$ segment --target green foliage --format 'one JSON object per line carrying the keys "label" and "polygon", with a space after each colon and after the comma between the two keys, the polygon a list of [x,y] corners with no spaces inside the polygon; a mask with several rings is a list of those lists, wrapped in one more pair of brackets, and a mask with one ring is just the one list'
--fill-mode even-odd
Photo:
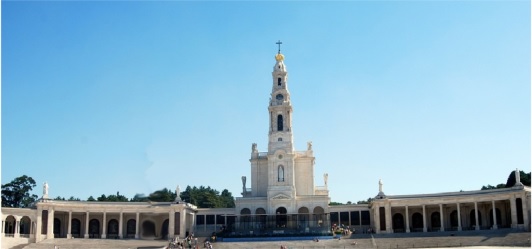
{"label": "green foliage", "polygon": [[107,196],[103,194],[99,197],[98,196],[97,201],[106,202],[126,202],[130,200],[124,196],[119,194],[119,192],[118,191],[116,195],[111,195]]}
{"label": "green foliage", "polygon": [[34,202],[38,199],[38,196],[30,193],[36,185],[34,178],[23,175],[16,178],[10,182],[5,184],[1,186],[2,202],[2,207],[22,207],[20,208],[28,207]]}
{"label": "green foliage", "polygon": [[[481,190],[495,189],[504,188],[509,188],[514,186],[516,182],[515,175],[515,171],[511,171],[507,179],[507,183],[501,183],[494,186],[488,184],[487,186],[482,186]],[[527,186],[531,186],[531,181],[530,179],[531,173],[526,173],[523,171],[519,171],[520,175],[520,180],[523,185]]]}
{"label": "green foliage", "polygon": [[188,202],[201,208],[230,208],[235,207],[234,199],[231,193],[226,189],[223,190],[221,194],[216,190],[209,187],[200,186],[199,188],[187,186],[187,187],[184,191],[180,193],[180,196],[183,201]]}
{"label": "green foliage", "polygon": [[87,199],[87,201],[96,201],[96,200],[93,196],[89,196]]}
{"label": "green foliage", "polygon": [[[520,177],[520,181],[523,185],[527,186],[531,186],[530,175],[531,175],[530,171],[529,173],[525,173],[524,171],[519,171]],[[515,175],[515,171],[512,171],[508,177],[507,179],[506,186],[506,187],[510,187],[514,186],[516,182]]]}
{"label": "green foliage", "polygon": [[138,193],[129,201],[134,202],[145,202],[149,201],[148,196],[147,198],[144,194],[140,194]]}
{"label": "green foliage", "polygon": [[501,184],[503,183],[499,184],[495,186],[489,185],[489,184],[486,186],[482,186],[481,190],[493,189],[506,188],[506,184]]}
{"label": "green foliage", "polygon": [[155,191],[148,196],[148,198],[150,201],[161,202],[172,202],[175,200],[176,196],[176,194],[172,191],[166,188],[163,188],[163,189]]}
{"label": "green foliage", "polygon": [[343,203],[337,202],[330,202],[329,205],[330,206],[345,205]]}
{"label": "green foliage", "polygon": [[52,200],[66,201],[65,200],[65,198],[58,196],[57,197]]}
{"label": "green foliage", "polygon": [[367,200],[362,200],[357,202],[357,204],[368,204],[374,200],[374,198],[370,198],[372,197],[368,198]]}
{"label": "green foliage", "polygon": [[76,198],[72,196],[67,200],[70,201],[82,201],[78,198]]}

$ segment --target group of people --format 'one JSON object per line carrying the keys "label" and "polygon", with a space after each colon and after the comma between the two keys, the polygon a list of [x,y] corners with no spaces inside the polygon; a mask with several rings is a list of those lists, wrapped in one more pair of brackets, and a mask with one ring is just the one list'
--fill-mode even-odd
{"label": "group of people", "polygon": [[[198,244],[198,239],[193,237],[193,234],[190,235],[188,235],[185,239],[181,240],[179,240],[178,236],[173,239],[171,239],[167,248],[184,249],[190,249],[194,248],[195,249],[199,249]],[[205,248],[212,249],[212,246],[208,247],[207,248],[205,244],[204,245]]]}

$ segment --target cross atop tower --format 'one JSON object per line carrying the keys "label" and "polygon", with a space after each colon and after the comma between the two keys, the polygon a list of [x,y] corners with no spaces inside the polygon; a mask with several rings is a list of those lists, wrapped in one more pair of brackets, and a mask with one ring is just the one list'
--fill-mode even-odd
{"label": "cross atop tower", "polygon": [[280,47],[282,43],[279,39],[278,42],[275,43],[278,45],[278,54],[280,54]]}

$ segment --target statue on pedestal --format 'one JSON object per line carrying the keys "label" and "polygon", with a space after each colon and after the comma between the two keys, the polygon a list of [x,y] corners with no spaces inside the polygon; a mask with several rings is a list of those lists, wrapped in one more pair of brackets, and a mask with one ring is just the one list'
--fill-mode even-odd
{"label": "statue on pedestal", "polygon": [[180,187],[178,184],[175,191],[176,195],[175,202],[179,202],[182,201],[180,197]]}
{"label": "statue on pedestal", "polygon": [[44,182],[43,187],[43,197],[41,198],[46,199],[48,199],[48,193],[49,187],[47,183],[48,182]]}
{"label": "statue on pedestal", "polygon": [[326,173],[322,176],[324,177],[324,182],[325,186],[328,186],[328,173]]}
{"label": "statue on pedestal", "polygon": [[242,176],[241,180],[242,178],[243,190],[242,194],[244,197],[247,191],[246,190],[246,176]]}

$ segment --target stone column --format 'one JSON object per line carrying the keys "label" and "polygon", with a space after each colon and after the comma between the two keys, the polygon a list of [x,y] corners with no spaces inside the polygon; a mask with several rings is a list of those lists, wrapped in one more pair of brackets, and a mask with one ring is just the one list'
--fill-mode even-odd
{"label": "stone column", "polygon": [[426,209],[425,205],[422,205],[423,219],[423,232],[427,232],[427,228],[426,215]]}
{"label": "stone column", "polygon": [[529,222],[529,217],[530,213],[528,211],[527,203],[529,203],[529,202],[526,197],[526,194],[523,194],[522,198],[521,196],[522,203],[523,221],[523,226],[526,228],[528,226]]}
{"label": "stone column", "polygon": [[87,210],[86,215],[85,230],[84,238],[87,238],[85,239],[89,238],[89,213]]}
{"label": "stone column", "polygon": [[54,233],[53,229],[54,225],[54,212],[53,208],[50,208],[48,211],[48,215],[47,232],[47,239],[55,238],[54,237]]}
{"label": "stone column", "polygon": [[72,219],[72,211],[69,211],[69,218],[68,222],[67,235],[67,239],[71,239],[72,235],[71,237],[71,233],[72,223],[71,225]]}
{"label": "stone column", "polygon": [[375,233],[380,233],[380,208],[378,205],[375,209],[374,216],[376,217],[374,218],[375,224]]}
{"label": "stone column", "polygon": [[140,214],[138,211],[136,214],[136,226],[135,235],[135,239],[139,239],[140,238],[139,234],[140,234],[139,228],[140,218]]}
{"label": "stone column", "polygon": [[20,225],[20,217],[16,217],[15,223],[14,226],[14,238],[18,238],[20,235],[19,227]]}
{"label": "stone column", "polygon": [[457,210],[458,226],[458,231],[462,231],[461,220],[460,204],[461,203],[457,203]]}
{"label": "stone column", "polygon": [[120,211],[119,218],[119,228],[118,235],[121,240],[123,237],[123,213],[124,212]]}
{"label": "stone column", "polygon": [[406,218],[405,216],[406,222],[406,232],[409,233],[410,233],[410,228],[409,219],[410,221],[409,215],[408,206],[405,206],[405,210]]}
{"label": "stone column", "polygon": [[5,232],[4,234],[5,230],[4,232],[5,228],[5,222],[6,221],[2,220],[2,227],[1,225],[0,230],[3,238],[4,236],[5,238]]}
{"label": "stone column", "polygon": [[169,215],[169,221],[168,238],[171,239],[175,237],[175,212],[174,210],[170,210]]}
{"label": "stone column", "polygon": [[185,236],[187,228],[186,225],[186,209],[181,209],[180,214],[180,225],[179,223],[180,229],[180,236],[183,237]]}
{"label": "stone column", "polygon": [[439,204],[440,210],[440,222],[441,226],[440,231],[443,231],[441,232],[445,231],[444,224],[444,219],[443,208],[443,204]]}
{"label": "stone column", "polygon": [[106,212],[104,209],[103,216],[102,227],[102,231],[101,238],[104,239],[106,238],[106,229],[107,225],[106,216]]}
{"label": "stone column", "polygon": [[[41,236],[42,230],[42,209],[37,209],[37,214],[35,232],[35,242],[37,243],[41,241],[42,235]],[[2,226],[2,230],[3,228],[4,230],[4,226]],[[1,231],[4,232],[3,230]]]}
{"label": "stone column", "polygon": [[493,213],[492,211],[493,219],[493,223],[494,223],[492,227],[494,229],[498,229],[497,223],[496,210],[495,202],[496,201],[492,200],[492,207]]}
{"label": "stone column", "polygon": [[513,228],[517,228],[517,213],[516,204],[516,200],[515,196],[512,196],[510,200],[511,218],[511,227]]}
{"label": "stone column", "polygon": [[478,216],[478,211],[477,202],[474,202],[475,216],[475,230],[480,230]]}
{"label": "stone column", "polygon": [[387,203],[385,207],[385,214],[386,212],[385,219],[386,229],[387,233],[393,233],[392,221],[391,212],[391,204],[389,203]]}

